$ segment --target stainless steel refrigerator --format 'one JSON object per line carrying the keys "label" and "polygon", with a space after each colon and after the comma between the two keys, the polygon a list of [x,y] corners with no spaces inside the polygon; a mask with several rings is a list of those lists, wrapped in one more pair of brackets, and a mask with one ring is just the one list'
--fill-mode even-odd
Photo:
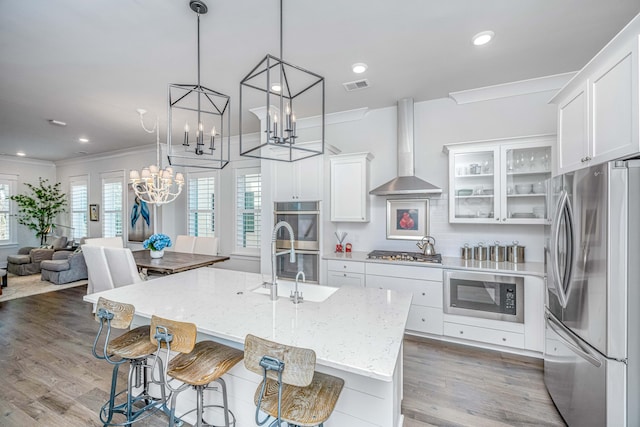
{"label": "stainless steel refrigerator", "polygon": [[606,163],[553,178],[548,181],[548,223],[545,228],[545,261],[547,276],[545,318],[546,322],[544,364],[544,380],[554,403],[569,426],[640,426],[640,180],[640,160],[631,160]]}

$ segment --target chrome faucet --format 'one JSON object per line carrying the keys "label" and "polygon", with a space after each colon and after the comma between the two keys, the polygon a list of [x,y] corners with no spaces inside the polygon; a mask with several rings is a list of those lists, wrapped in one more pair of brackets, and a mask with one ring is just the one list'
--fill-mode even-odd
{"label": "chrome faucet", "polygon": [[303,282],[306,282],[305,273],[301,270],[297,273],[295,281],[295,292],[291,292],[290,298],[294,304],[297,304],[303,302],[303,299],[302,292],[299,292],[298,289],[299,278],[302,274],[302,278]]}
{"label": "chrome faucet", "polygon": [[[295,263],[294,236],[294,232],[290,224],[284,221],[279,221],[274,227],[272,234],[272,251],[271,255],[272,279],[270,285],[271,289],[270,290],[271,300],[273,301],[277,300],[278,295],[277,288],[276,265],[276,257],[281,255],[290,254],[290,262]],[[288,230],[290,239],[291,246],[290,250],[279,252],[277,252],[276,244],[277,234],[278,230],[283,227]]]}

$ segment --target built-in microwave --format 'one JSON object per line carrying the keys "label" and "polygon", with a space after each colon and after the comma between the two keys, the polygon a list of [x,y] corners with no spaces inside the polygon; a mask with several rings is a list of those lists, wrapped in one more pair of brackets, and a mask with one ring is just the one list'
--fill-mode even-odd
{"label": "built-in microwave", "polygon": [[524,322],[524,278],[516,276],[507,276],[478,272],[444,270],[444,312],[450,314],[459,315],[522,323]]}

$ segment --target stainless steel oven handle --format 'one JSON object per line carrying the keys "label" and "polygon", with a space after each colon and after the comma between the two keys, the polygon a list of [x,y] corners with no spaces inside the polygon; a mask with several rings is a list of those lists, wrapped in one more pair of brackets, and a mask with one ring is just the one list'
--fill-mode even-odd
{"label": "stainless steel oven handle", "polygon": [[560,303],[563,308],[566,308],[567,302],[563,287],[563,279],[560,275],[559,266],[558,251],[560,235],[559,231],[560,227],[560,220],[564,212],[564,206],[568,199],[568,195],[566,191],[563,190],[560,196],[552,223],[552,238],[550,250],[552,257],[551,263],[552,267],[553,285],[556,291],[557,296]]}
{"label": "stainless steel oven handle", "polygon": [[596,367],[601,367],[602,363],[596,356],[594,356],[592,351],[584,346],[584,345],[562,330],[562,326],[557,324],[557,320],[553,318],[547,313],[545,316],[547,325],[562,339],[564,344],[573,350],[573,352]]}

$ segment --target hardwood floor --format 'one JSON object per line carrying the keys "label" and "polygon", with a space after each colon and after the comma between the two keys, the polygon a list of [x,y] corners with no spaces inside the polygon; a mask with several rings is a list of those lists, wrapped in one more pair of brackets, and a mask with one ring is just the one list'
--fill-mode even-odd
{"label": "hardwood floor", "polygon": [[[97,328],[89,305],[81,301],[87,287],[77,287],[0,303],[0,426],[28,426],[38,424],[44,426],[99,426],[98,410],[107,398],[110,382],[110,367],[91,356],[91,347]],[[405,427],[446,426],[564,426],[545,389],[542,380],[542,363],[536,360],[429,340],[408,337],[405,341],[403,412],[405,416]],[[166,425],[164,416],[154,416],[135,425],[142,427]]]}

